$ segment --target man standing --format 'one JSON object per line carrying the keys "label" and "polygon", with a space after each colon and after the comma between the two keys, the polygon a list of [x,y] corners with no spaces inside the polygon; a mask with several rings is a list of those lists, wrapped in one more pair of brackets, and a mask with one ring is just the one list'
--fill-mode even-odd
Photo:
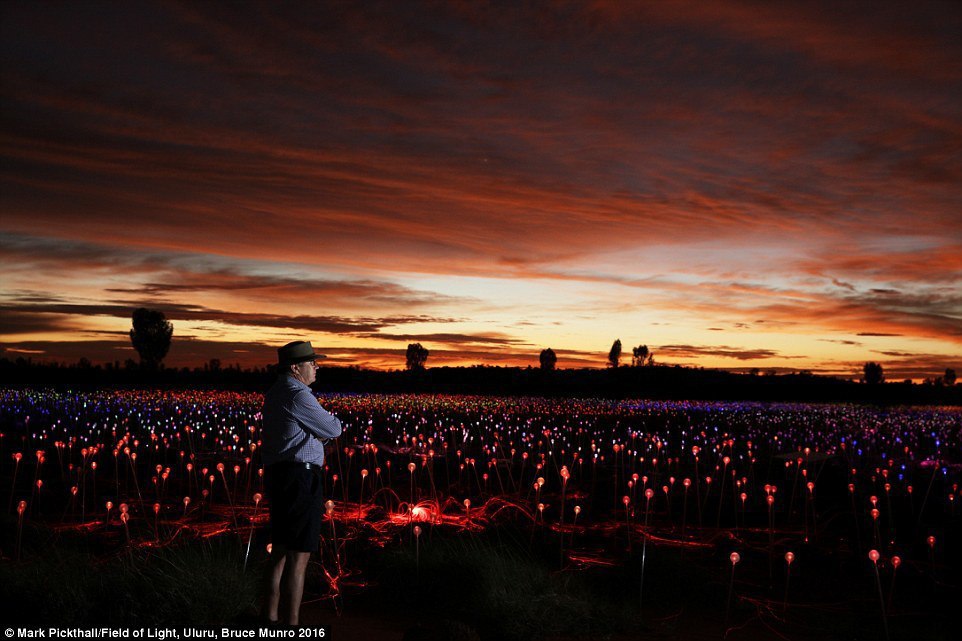
{"label": "man standing", "polygon": [[[298,626],[307,563],[311,553],[318,549],[323,499],[321,476],[324,460],[324,441],[342,434],[341,422],[321,407],[309,388],[316,378],[316,359],[325,357],[314,353],[311,342],[295,341],[278,349],[280,375],[266,395],[262,411],[263,421],[262,455],[265,472],[265,486],[270,505],[272,544],[269,572],[269,587],[265,613],[269,621]],[[278,615],[282,594],[286,605],[284,620]]]}

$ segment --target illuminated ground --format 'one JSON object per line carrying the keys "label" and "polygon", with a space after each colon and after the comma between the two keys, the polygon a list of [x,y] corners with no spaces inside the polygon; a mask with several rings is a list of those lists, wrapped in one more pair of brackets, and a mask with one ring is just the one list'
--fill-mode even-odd
{"label": "illuminated ground", "polygon": [[[938,638],[946,620],[941,608],[959,593],[958,514],[962,413],[958,408],[875,408],[854,406],[485,398],[480,396],[325,396],[321,402],[345,422],[346,433],[329,447],[324,479],[328,502],[322,552],[311,567],[303,621],[339,624],[344,639],[365,637],[364,626],[437,635],[468,630],[482,638],[610,634],[664,637],[809,638],[840,632],[844,637],[901,638],[920,631]],[[219,392],[128,392],[70,393],[6,390],[0,397],[0,482],[9,494],[3,541],[4,571],[27,572],[55,550],[81,547],[95,565],[128,558],[133,565],[206,540],[231,549],[231,562],[254,575],[268,544],[259,457],[260,395]]]}

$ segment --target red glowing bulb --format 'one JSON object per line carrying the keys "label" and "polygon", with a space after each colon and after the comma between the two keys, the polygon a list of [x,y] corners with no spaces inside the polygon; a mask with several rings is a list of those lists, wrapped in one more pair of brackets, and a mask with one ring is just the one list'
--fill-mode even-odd
{"label": "red glowing bulb", "polygon": [[936,537],[930,535],[927,539],[927,543],[930,548],[934,548],[935,543],[936,541]]}
{"label": "red glowing bulb", "polygon": [[625,495],[622,500],[623,504],[627,507],[630,502],[630,500],[629,496]]}
{"label": "red glowing bulb", "polygon": [[893,556],[891,560],[893,567],[893,568],[897,569],[900,566],[901,562],[901,558],[898,556]]}
{"label": "red glowing bulb", "polygon": [[794,560],[795,556],[793,552],[789,551],[788,553],[787,551],[784,557],[787,564],[790,565]]}
{"label": "red glowing bulb", "polygon": [[19,501],[17,509],[18,515],[22,516],[26,509],[27,502],[24,500],[20,500],[22,501]]}
{"label": "red glowing bulb", "polygon": [[732,552],[729,557],[731,562],[733,566],[737,564],[740,560],[740,556],[738,552]]}
{"label": "red glowing bulb", "polygon": [[868,556],[870,560],[874,563],[877,563],[880,557],[880,555],[878,551],[874,549],[873,549],[869,551]]}

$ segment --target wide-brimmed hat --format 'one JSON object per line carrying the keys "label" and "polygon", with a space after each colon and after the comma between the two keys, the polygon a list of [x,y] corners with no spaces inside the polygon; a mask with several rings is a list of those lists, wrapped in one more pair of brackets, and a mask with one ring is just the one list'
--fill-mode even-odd
{"label": "wide-brimmed hat", "polygon": [[281,366],[285,366],[313,360],[326,358],[325,355],[315,353],[311,344],[309,341],[294,341],[278,349],[278,361]]}

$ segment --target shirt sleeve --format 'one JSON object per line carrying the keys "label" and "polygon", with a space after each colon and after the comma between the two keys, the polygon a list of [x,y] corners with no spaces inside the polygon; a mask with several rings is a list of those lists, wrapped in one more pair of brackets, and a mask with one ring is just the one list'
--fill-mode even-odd
{"label": "shirt sleeve", "polygon": [[295,396],[292,412],[298,423],[307,431],[319,439],[335,438],[341,435],[342,431],[341,421],[324,409],[313,395],[308,390],[300,390]]}

